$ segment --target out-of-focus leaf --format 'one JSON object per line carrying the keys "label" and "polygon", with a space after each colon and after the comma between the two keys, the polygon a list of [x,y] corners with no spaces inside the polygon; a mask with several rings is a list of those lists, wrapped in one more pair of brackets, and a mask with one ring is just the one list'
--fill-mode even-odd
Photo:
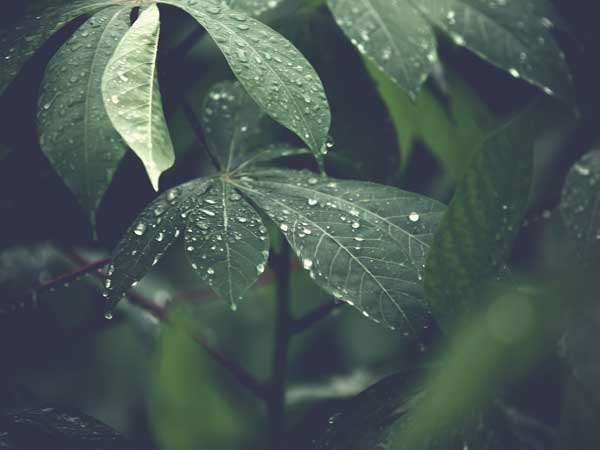
{"label": "out-of-focus leaf", "polygon": [[137,20],[122,38],[107,65],[102,81],[102,92],[107,112],[114,126],[126,142],[144,163],[153,187],[157,190],[161,173],[171,167],[174,162],[174,151],[163,111],[162,102],[158,81],[156,63],[160,25],[159,12],[156,4],[144,9]]}
{"label": "out-of-focus leaf", "polygon": [[149,387],[148,398],[149,411],[153,430],[161,448],[165,450],[185,450],[194,449],[205,450],[238,448],[240,444],[240,435],[244,429],[242,419],[234,407],[219,391],[216,378],[213,374],[205,355],[196,342],[183,331],[184,321],[176,317],[170,321],[175,325],[163,330],[158,351],[158,358]]}
{"label": "out-of-focus leaf", "polygon": [[120,435],[108,426],[89,416],[68,410],[49,407],[9,411],[0,415],[0,448],[16,450],[45,449],[78,450],[131,450],[132,446]]}
{"label": "out-of-focus leaf", "polygon": [[206,29],[224,54],[232,70],[251,97],[274,119],[298,135],[319,158],[327,140],[331,120],[329,107],[322,84],[317,74],[310,64],[292,44],[280,35],[265,25],[249,17],[245,14],[207,0],[162,0],[188,12]]}
{"label": "out-of-focus leaf", "polygon": [[452,38],[457,45],[464,46],[517,78],[521,78],[542,89],[549,95],[555,95],[567,101],[572,101],[572,85],[569,68],[551,33],[556,14],[551,2],[544,0],[523,2],[518,0],[419,0],[327,0],[339,24],[361,53],[365,54],[414,99],[437,58],[433,27],[441,30]]}
{"label": "out-of-focus leaf", "polygon": [[404,164],[408,162],[414,142],[420,139],[441,163],[448,173],[455,179],[460,179],[475,150],[480,147],[491,128],[494,121],[492,114],[476,93],[456,74],[450,71],[446,73],[448,84],[448,105],[443,105],[440,100],[428,89],[423,90],[416,101],[412,101],[407,94],[371,63],[365,59],[366,65],[393,120]]}
{"label": "out-of-focus leaf", "polygon": [[460,184],[436,235],[428,259],[425,274],[425,285],[427,296],[436,317],[442,327],[446,329],[479,301],[477,297],[478,289],[484,281],[498,272],[506,262],[520,228],[528,202],[532,173],[534,141],[540,131],[538,126],[541,113],[536,107],[516,117],[486,140],[479,154],[475,155]]}
{"label": "out-of-focus leaf", "polygon": [[580,257],[588,264],[597,264],[600,260],[600,150],[592,150],[581,158],[570,170],[563,189],[560,210],[562,218],[570,235],[575,239]]}
{"label": "out-of-focus leaf", "polygon": [[254,173],[231,182],[247,195],[279,226],[315,282],[336,297],[347,302],[375,321],[392,328],[400,327],[405,333],[416,333],[428,320],[428,311],[423,300],[422,271],[432,236],[445,209],[444,205],[422,196],[377,184],[318,177],[309,172],[271,170]]}
{"label": "out-of-focus leaf", "polygon": [[105,192],[112,180],[113,175],[127,148],[113,127],[106,112],[102,98],[101,83],[105,67],[117,45],[130,26],[130,8],[113,7],[102,10],[80,27],[55,55],[48,65],[41,90],[38,109],[38,125],[41,147],[94,223],[95,212]]}
{"label": "out-of-focus leaf", "polygon": [[8,147],[2,144],[0,144],[0,161],[1,161],[8,156],[11,151]]}
{"label": "out-of-focus leaf", "polygon": [[69,22],[84,14],[88,14],[112,5],[131,6],[136,4],[136,0],[79,0],[77,1],[54,1],[55,5],[41,9],[33,9],[23,16],[19,22],[7,30],[0,30],[0,59],[2,63],[2,69],[0,73],[0,96],[16,76],[22,67],[33,54],[57,31]]}
{"label": "out-of-focus leaf", "polygon": [[225,3],[231,8],[238,11],[241,11],[254,17],[257,17],[270,10],[277,8],[284,0],[226,0]]}

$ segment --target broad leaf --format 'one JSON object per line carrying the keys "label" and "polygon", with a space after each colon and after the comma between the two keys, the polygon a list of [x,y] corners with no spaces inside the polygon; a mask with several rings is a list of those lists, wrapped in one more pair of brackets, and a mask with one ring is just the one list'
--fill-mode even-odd
{"label": "broad leaf", "polygon": [[252,16],[257,17],[263,14],[268,11],[272,10],[278,7],[284,0],[226,0],[225,3],[231,8],[235,10],[243,12]]}
{"label": "broad leaf", "polygon": [[417,140],[421,140],[435,157],[440,161],[446,171],[455,179],[460,179],[474,151],[483,143],[495,121],[491,112],[473,89],[454,72],[447,71],[448,89],[447,104],[443,104],[441,100],[428,89],[423,90],[416,101],[412,101],[406,93],[371,63],[366,60],[366,65],[393,120],[404,164],[408,163],[412,148]]}
{"label": "broad leaf", "polygon": [[84,14],[88,14],[108,6],[117,4],[121,6],[134,5],[137,1],[102,0],[80,0],[68,2],[62,2],[58,5],[41,9],[34,9],[26,14],[15,26],[8,30],[0,30],[0,59],[2,63],[2,69],[0,73],[0,96],[16,76],[22,67],[33,54],[57,31],[69,22]]}
{"label": "broad leaf", "polygon": [[409,96],[414,100],[422,84],[428,76],[437,57],[435,37],[429,24],[419,11],[403,0],[327,0],[336,18],[337,22],[361,53],[365,54],[396,83],[408,92]]}
{"label": "broad leaf", "polygon": [[588,264],[597,263],[600,259],[600,192],[598,188],[600,181],[600,150],[593,150],[582,157],[570,170],[563,189],[560,210],[564,222],[570,235],[575,238],[580,256]]}
{"label": "broad leaf", "polygon": [[117,247],[109,273],[105,294],[109,302],[109,311],[124,296],[128,289],[148,273],[181,234],[185,233],[186,250],[193,267],[212,288],[235,308],[236,303],[264,270],[268,256],[269,242],[266,231],[259,216],[239,193],[220,179],[198,179],[169,190],[148,206],[135,221]]}
{"label": "broad leaf", "polygon": [[499,1],[492,0],[327,0],[342,27],[362,53],[363,52],[414,98],[437,56],[433,49],[434,27],[448,34],[456,44],[466,47],[517,78],[521,78],[542,89],[549,95],[555,95],[566,100],[572,100],[572,84],[568,66],[551,33],[556,14],[550,2],[545,0],[526,1],[514,0]]}
{"label": "broad leaf", "polygon": [[80,27],[55,55],[48,65],[42,86],[38,109],[38,125],[41,147],[94,223],[95,212],[106,190],[111,183],[112,177],[127,148],[110,122],[103,103],[101,88],[102,77],[107,63],[120,40],[130,27],[130,8],[113,7],[102,10]]}
{"label": "broad leaf", "polygon": [[479,301],[477,294],[481,284],[500,270],[506,262],[520,228],[528,202],[532,178],[533,146],[539,129],[538,112],[535,108],[520,115],[491,136],[484,144],[482,149],[473,159],[457,189],[454,197],[436,235],[427,263],[425,284],[428,298],[435,314],[442,327],[450,326]]}
{"label": "broad leaf", "polygon": [[280,35],[265,25],[241,13],[230,9],[224,5],[218,6],[213,2],[206,0],[164,0],[163,2],[182,8],[195,18],[208,32],[222,51],[233,71],[251,97],[274,119],[298,135],[319,158],[325,148],[331,119],[328,103],[319,77],[310,64],[292,44]]}
{"label": "broad leaf", "polygon": [[186,250],[194,268],[201,276],[218,294],[229,302],[232,308],[236,310],[236,302],[242,299],[244,292],[257,281],[258,276],[264,272],[269,253],[269,242],[267,230],[258,214],[234,188],[223,180],[218,180],[203,197],[203,206],[196,208],[189,212],[188,227],[185,234]]}
{"label": "broad leaf", "polygon": [[59,449],[130,450],[133,448],[125,438],[106,425],[91,417],[78,412],[62,409],[48,407],[14,410],[0,414],[0,449],[25,450],[36,448]]}
{"label": "broad leaf", "polygon": [[153,186],[157,191],[161,173],[171,167],[174,162],[174,151],[162,107],[162,101],[158,81],[156,65],[160,25],[158,8],[155,4],[142,11],[137,20],[121,40],[107,66],[102,81],[102,92],[107,112],[114,126],[126,142],[144,163]]}
{"label": "broad leaf", "polygon": [[391,328],[402,327],[406,333],[414,332],[426,322],[428,313],[423,300],[422,271],[431,238],[444,210],[443,204],[419,195],[370,183],[337,180],[317,177],[309,172],[279,171],[273,170],[252,174],[232,183],[246,194],[277,223],[300,258],[304,267],[318,284],[337,298],[352,304],[366,316]]}

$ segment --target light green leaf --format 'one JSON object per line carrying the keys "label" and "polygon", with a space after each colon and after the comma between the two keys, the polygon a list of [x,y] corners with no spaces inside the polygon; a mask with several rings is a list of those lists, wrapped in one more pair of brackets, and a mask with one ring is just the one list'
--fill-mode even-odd
{"label": "light green leaf", "polygon": [[485,143],[481,151],[473,159],[457,189],[455,195],[435,237],[427,263],[425,285],[429,302],[437,319],[443,328],[448,328],[479,303],[478,293],[482,283],[497,273],[506,262],[518,233],[527,207],[532,178],[533,146],[539,130],[539,111],[534,107],[514,119],[491,136]]}
{"label": "light green leaf", "polygon": [[447,106],[428,89],[423,90],[416,101],[412,101],[406,93],[371,63],[366,60],[366,65],[393,120],[404,164],[408,163],[412,148],[417,140],[421,140],[454,179],[460,179],[466,168],[467,163],[473,154],[481,145],[492,129],[492,124],[496,121],[492,113],[475,92],[455,72],[447,71],[448,91]]}
{"label": "light green leaf", "polygon": [[424,300],[421,280],[424,262],[432,236],[445,208],[442,204],[419,195],[375,184],[318,177],[309,172],[301,172],[272,170],[253,174],[231,182],[252,199],[281,229],[315,282],[336,297],[353,305],[365,315],[391,328],[401,327],[407,333],[414,333],[427,321],[428,313]]}
{"label": "light green leaf", "polygon": [[33,54],[57,31],[69,22],[84,14],[88,14],[111,5],[130,6],[135,5],[136,0],[78,0],[80,1],[61,2],[56,6],[40,9],[34,9],[30,11],[16,24],[9,29],[0,31],[0,59],[2,66],[0,73],[0,96],[16,76],[22,67]]}
{"label": "light green leaf", "polygon": [[267,230],[258,214],[234,188],[222,180],[218,180],[204,196],[202,205],[189,212],[188,227],[185,234],[186,250],[194,268],[209,285],[235,309],[237,301],[241,300],[246,290],[255,283],[259,275],[264,272],[269,253],[269,241]]}
{"label": "light green leaf", "polygon": [[207,0],[163,0],[163,2],[182,8],[195,18],[208,32],[222,51],[233,71],[251,97],[274,119],[298,135],[319,158],[325,148],[331,119],[329,108],[322,84],[316,72],[297,49],[283,37],[265,25],[241,13],[230,9],[224,5],[218,6]]}
{"label": "light green leaf", "polygon": [[254,17],[258,17],[266,12],[274,9],[278,7],[284,0],[226,0],[225,3],[232,9],[243,12],[250,15]]}
{"label": "light green leaf", "polygon": [[38,104],[38,127],[42,149],[94,222],[95,211],[112,180],[113,175],[127,148],[110,122],[102,100],[101,81],[107,63],[120,40],[130,27],[130,8],[113,7],[102,10],[86,22],[61,48],[52,59],[47,67]]}
{"label": "light green leaf", "polygon": [[361,53],[366,55],[397,84],[407,91],[410,97],[414,100],[422,84],[428,76],[437,57],[435,37],[428,23],[418,10],[407,4],[405,0],[327,0],[337,22]]}
{"label": "light green leaf", "polygon": [[570,235],[576,240],[579,254],[586,264],[596,264],[600,259],[600,192],[598,188],[600,181],[600,150],[592,150],[581,158],[570,170],[563,189],[560,210],[562,218]]}
{"label": "light green leaf", "polygon": [[160,25],[158,8],[155,4],[142,11],[137,20],[121,40],[107,66],[102,81],[102,92],[107,112],[115,128],[144,164],[153,186],[157,191],[161,173],[171,167],[174,162],[174,151],[163,111],[156,67],[156,62]]}
{"label": "light green leaf", "polygon": [[[492,0],[327,0],[341,26],[352,39],[356,46],[414,98],[432,65],[425,62],[435,61],[436,55],[432,47],[434,36],[434,27],[441,30],[452,38],[457,45],[463,46],[517,78],[521,78],[550,94],[571,102],[573,94],[570,71],[552,35],[552,28],[557,16],[551,3],[545,0],[526,1],[508,0],[501,2]],[[421,15],[421,19],[412,19],[416,15]]]}

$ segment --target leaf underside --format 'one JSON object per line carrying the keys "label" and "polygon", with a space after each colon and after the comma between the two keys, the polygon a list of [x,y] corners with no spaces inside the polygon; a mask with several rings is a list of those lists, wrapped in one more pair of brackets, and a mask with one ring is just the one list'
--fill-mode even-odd
{"label": "leaf underside", "polygon": [[172,166],[175,158],[174,151],[163,111],[156,66],[160,25],[158,8],[155,4],[142,11],[137,20],[121,40],[107,66],[102,81],[102,90],[105,106],[113,125],[127,143],[143,162],[153,186],[157,191],[160,174]]}
{"label": "leaf underside", "polygon": [[498,67],[544,90],[548,94],[571,102],[573,97],[571,75],[563,55],[552,35],[552,28],[558,19],[551,3],[545,0],[526,1],[508,0],[501,2],[494,0],[327,0],[339,24],[358,49],[363,53],[414,98],[431,69],[432,63],[436,61],[434,28],[446,33],[457,45],[464,46]]}
{"label": "leaf underside", "polygon": [[47,67],[38,104],[38,125],[41,147],[65,182],[76,196],[79,202],[92,218],[127,148],[110,122],[102,100],[101,81],[107,63],[120,40],[130,27],[130,8],[110,7],[99,12],[82,25],[54,56]]}

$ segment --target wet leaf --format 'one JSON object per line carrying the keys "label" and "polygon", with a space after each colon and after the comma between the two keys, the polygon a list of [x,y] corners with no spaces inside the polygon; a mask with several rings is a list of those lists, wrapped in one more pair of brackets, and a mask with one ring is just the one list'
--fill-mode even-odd
{"label": "wet leaf", "polygon": [[502,269],[508,258],[521,226],[527,206],[532,177],[533,147],[539,128],[540,111],[533,107],[515,118],[488,138],[480,151],[472,160],[441,223],[428,258],[425,282],[428,299],[438,320],[443,328],[447,328],[479,302],[478,290],[482,283]]}
{"label": "wet leaf", "polygon": [[274,9],[278,7],[284,0],[226,0],[225,3],[232,9],[243,12],[250,15],[254,17],[258,17],[266,12]]}
{"label": "wet leaf", "polygon": [[33,9],[23,16],[19,22],[7,30],[0,30],[0,59],[2,66],[0,73],[0,94],[2,94],[18,73],[27,60],[56,32],[69,22],[84,14],[88,14],[108,6],[117,4],[121,6],[134,5],[136,1],[102,0],[78,0],[80,1],[61,2],[61,4],[45,8]]}
{"label": "wet leaf", "polygon": [[598,263],[600,256],[600,190],[598,189],[600,181],[600,150],[592,150],[581,158],[570,170],[563,189],[560,210],[562,218],[570,235],[575,239],[580,257],[588,264]]}
{"label": "wet leaf", "polygon": [[101,11],[88,20],[63,46],[54,56],[47,67],[38,104],[38,127],[42,149],[94,222],[95,212],[106,190],[112,181],[112,176],[128,148],[114,129],[106,112],[102,98],[101,81],[107,63],[120,40],[130,27],[130,8],[111,7]]}
{"label": "wet leaf", "polygon": [[127,143],[143,162],[153,186],[157,191],[161,173],[171,167],[174,162],[174,151],[164,115],[156,68],[156,61],[160,26],[158,6],[152,5],[143,11],[137,20],[121,40],[107,66],[102,81],[102,90],[105,106],[113,125]]}
{"label": "wet leaf", "polygon": [[128,443],[126,439],[108,426],[89,416],[69,410],[47,407],[16,410],[10,411],[0,415],[0,448],[15,450],[25,450],[35,448],[53,448],[65,450],[79,450],[83,449],[106,450],[131,450],[132,446]]}
{"label": "wet leaf", "polygon": [[518,0],[327,0],[339,23],[358,49],[368,57],[413,98],[428,75],[436,58],[434,43],[434,27],[449,35],[457,45],[464,46],[498,67],[540,88],[549,95],[553,95],[572,102],[572,83],[570,73],[563,54],[552,37],[552,28],[558,19],[551,3],[545,0],[525,1]]}
{"label": "wet leaf", "polygon": [[232,183],[252,199],[278,226],[302,261],[302,266],[309,271],[315,282],[334,296],[353,305],[366,316],[391,328],[399,327],[407,333],[414,333],[424,324],[428,315],[421,282],[423,267],[432,236],[445,208],[442,204],[419,195],[376,184],[319,177],[309,172],[280,171],[272,170],[252,174]]}
{"label": "wet leaf", "polygon": [[224,54],[232,70],[250,96],[274,119],[298,135],[319,158],[325,146],[331,121],[330,111],[321,81],[313,68],[297,49],[283,37],[265,25],[241,13],[230,9],[226,5],[218,6],[208,0],[164,0],[163,2],[182,8],[195,18],[208,32]]}

